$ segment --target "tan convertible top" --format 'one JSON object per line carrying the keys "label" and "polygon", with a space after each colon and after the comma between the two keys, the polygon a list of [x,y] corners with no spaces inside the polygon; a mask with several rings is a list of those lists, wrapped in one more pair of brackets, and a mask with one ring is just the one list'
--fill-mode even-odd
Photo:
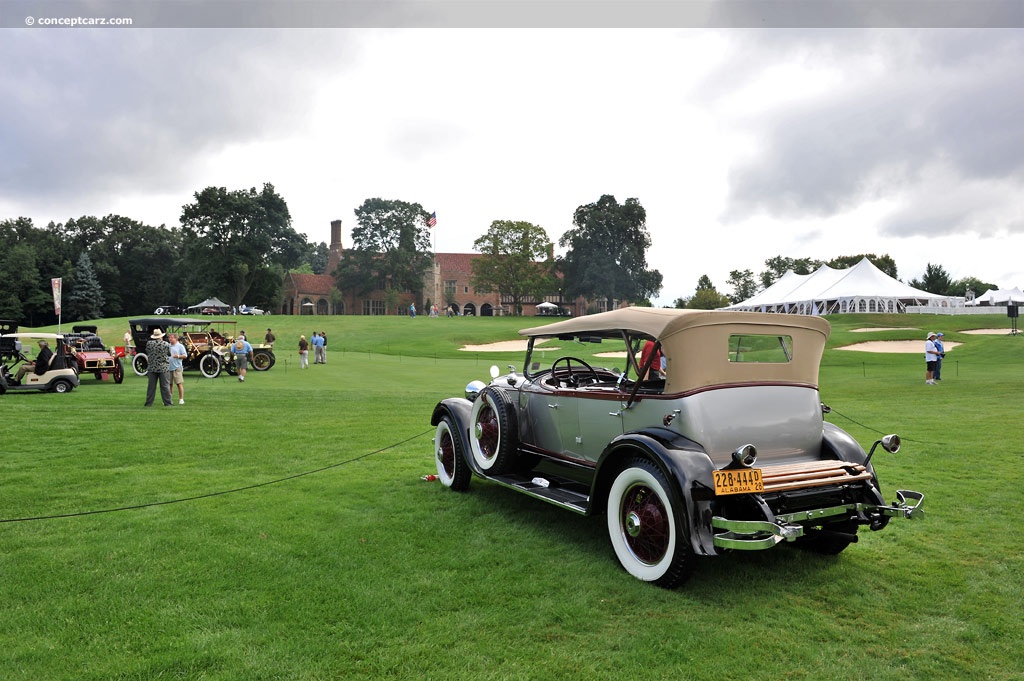
{"label": "tan convertible top", "polygon": [[[644,335],[661,341],[667,364],[665,393],[681,392],[713,385],[759,382],[778,382],[817,385],[819,363],[830,329],[829,323],[821,317],[754,312],[687,310],[659,308],[630,307],[520,330],[520,335],[532,337],[565,335],[615,337],[626,331],[633,335]],[[782,363],[729,362],[729,339],[735,335],[774,335],[792,337],[793,361]]]}

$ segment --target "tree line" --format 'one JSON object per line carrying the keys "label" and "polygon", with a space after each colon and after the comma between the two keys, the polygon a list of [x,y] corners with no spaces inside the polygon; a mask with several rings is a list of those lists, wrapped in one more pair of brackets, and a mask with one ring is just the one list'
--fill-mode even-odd
{"label": "tree line", "polygon": [[[327,273],[329,245],[310,241],[294,229],[286,201],[269,182],[261,188],[234,190],[210,186],[194,194],[194,201],[183,206],[179,226],[149,226],[119,215],[87,216],[37,228],[25,217],[0,221],[0,316],[31,327],[56,324],[49,279],[63,278],[63,319],[73,321],[151,313],[157,307],[199,301],[215,295],[234,307],[244,303],[279,310],[287,271],[334,275],[338,290],[364,295],[381,291],[388,310],[395,309],[399,294],[411,292],[419,303],[424,303],[424,273],[430,270],[434,255],[430,249],[431,216],[421,204],[371,197],[355,210],[356,223],[338,268]],[[645,305],[662,290],[663,274],[648,267],[646,257],[652,243],[646,224],[646,211],[635,197],[620,203],[610,194],[575,209],[572,227],[557,240],[565,255],[555,256],[554,244],[543,227],[522,220],[495,220],[472,246],[481,255],[472,262],[471,285],[480,293],[495,293],[512,302],[513,313],[521,315],[523,304],[559,294],[570,301],[578,296],[612,307],[616,300]],[[751,270],[733,270],[727,282],[733,292],[720,293],[706,274],[699,278],[694,296],[675,299],[674,306],[711,309],[746,300],[790,270],[805,275],[825,264],[844,269],[866,257],[890,276],[897,277],[896,263],[887,255],[864,254],[839,257],[829,261],[778,256],[765,260],[765,269],[755,276]],[[963,295],[968,288],[979,294],[995,286],[971,277],[954,282],[941,266],[929,264],[922,278],[908,284],[940,295]],[[456,292],[448,290],[444,304],[453,304]]]}
{"label": "tree line", "polygon": [[[33,327],[56,324],[49,279],[63,279],[62,320],[74,321],[152,313],[157,307],[186,305],[215,295],[234,307],[244,303],[279,310],[287,271],[334,275],[339,290],[363,294],[381,290],[386,301],[411,290],[423,302],[424,274],[432,265],[428,214],[420,204],[372,197],[356,209],[351,244],[334,272],[327,272],[329,249],[325,242],[312,243],[294,229],[286,202],[269,183],[260,188],[230,190],[208,186],[181,209],[180,226],[150,226],[120,215],[86,216],[37,228],[28,217],[0,221],[0,317]],[[497,220],[473,244],[481,256],[473,262],[472,284],[479,292],[493,292],[509,297],[520,314],[524,301],[539,300],[559,290],[569,297],[612,300],[647,300],[661,289],[662,274],[647,268],[646,251],[651,242],[644,209],[635,198],[620,204],[609,195],[576,210],[573,228],[559,242],[569,250],[564,257],[554,258],[554,245],[543,228],[523,221]]]}
{"label": "tree line", "polygon": [[156,307],[200,300],[215,294],[234,304],[276,304],[284,274],[289,268],[327,266],[327,244],[312,244],[292,228],[287,206],[269,183],[260,189],[230,191],[212,186],[194,195],[195,201],[183,207],[180,227],[150,226],[120,215],[86,216],[37,228],[28,217],[0,221],[0,318],[13,319],[28,327],[56,324],[49,279],[59,277],[63,280],[62,319],[73,321],[151,313]]}

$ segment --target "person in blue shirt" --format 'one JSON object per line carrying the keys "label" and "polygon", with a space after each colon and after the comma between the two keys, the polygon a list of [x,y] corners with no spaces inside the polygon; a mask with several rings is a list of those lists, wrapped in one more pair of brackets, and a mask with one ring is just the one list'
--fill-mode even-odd
{"label": "person in blue shirt", "polygon": [[326,364],[324,339],[320,336],[318,332],[313,332],[311,339],[311,344],[313,345],[314,353],[314,364]]}
{"label": "person in blue shirt", "polygon": [[232,344],[231,349],[235,359],[235,363],[238,373],[238,378],[240,382],[244,382],[247,370],[248,364],[251,359],[253,350],[252,347],[244,337],[240,337]]}
{"label": "person in blue shirt", "polygon": [[941,369],[944,356],[943,333],[937,332],[934,342],[937,352],[935,369],[933,373],[933,379],[937,381],[941,380]]}

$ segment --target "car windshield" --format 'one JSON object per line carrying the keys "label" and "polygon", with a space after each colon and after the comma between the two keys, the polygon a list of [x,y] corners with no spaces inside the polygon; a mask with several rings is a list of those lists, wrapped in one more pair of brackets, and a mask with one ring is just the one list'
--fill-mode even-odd
{"label": "car windshield", "polygon": [[534,338],[530,346],[526,360],[525,375],[533,379],[543,378],[555,373],[563,376],[568,373],[591,378],[587,383],[614,382],[620,380],[635,380],[638,374],[645,341],[652,340],[637,336],[632,338],[624,334],[615,337],[582,335]]}

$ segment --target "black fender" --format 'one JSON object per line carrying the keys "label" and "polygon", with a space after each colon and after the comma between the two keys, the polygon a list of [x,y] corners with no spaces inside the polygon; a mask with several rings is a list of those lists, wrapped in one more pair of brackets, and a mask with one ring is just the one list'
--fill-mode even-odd
{"label": "black fender", "polygon": [[864,464],[867,458],[867,454],[859,443],[844,430],[829,422],[823,422],[823,445],[830,450],[840,459],[853,463]]}
{"label": "black fender", "polygon": [[850,462],[864,465],[872,476],[871,480],[874,499],[866,501],[880,505],[885,505],[879,481],[873,466],[868,460],[868,455],[860,444],[844,430],[835,425],[828,422],[823,422],[823,449],[830,450],[839,459]]}
{"label": "black fender", "polygon": [[670,493],[676,506],[683,511],[692,548],[697,555],[710,556],[719,554],[713,543],[713,530],[711,524],[713,495],[713,463],[701,445],[672,430],[661,428],[650,428],[624,434],[614,439],[600,456],[591,492],[590,514],[604,509],[608,491],[615,476],[621,469],[625,460],[640,453],[658,465],[671,483]]}
{"label": "black fender", "polygon": [[473,402],[464,398],[453,397],[442,400],[435,406],[431,417],[430,424],[436,427],[445,415],[451,418],[455,426],[455,431],[460,440],[464,459],[473,471],[480,474],[471,453],[469,438],[469,427]]}

